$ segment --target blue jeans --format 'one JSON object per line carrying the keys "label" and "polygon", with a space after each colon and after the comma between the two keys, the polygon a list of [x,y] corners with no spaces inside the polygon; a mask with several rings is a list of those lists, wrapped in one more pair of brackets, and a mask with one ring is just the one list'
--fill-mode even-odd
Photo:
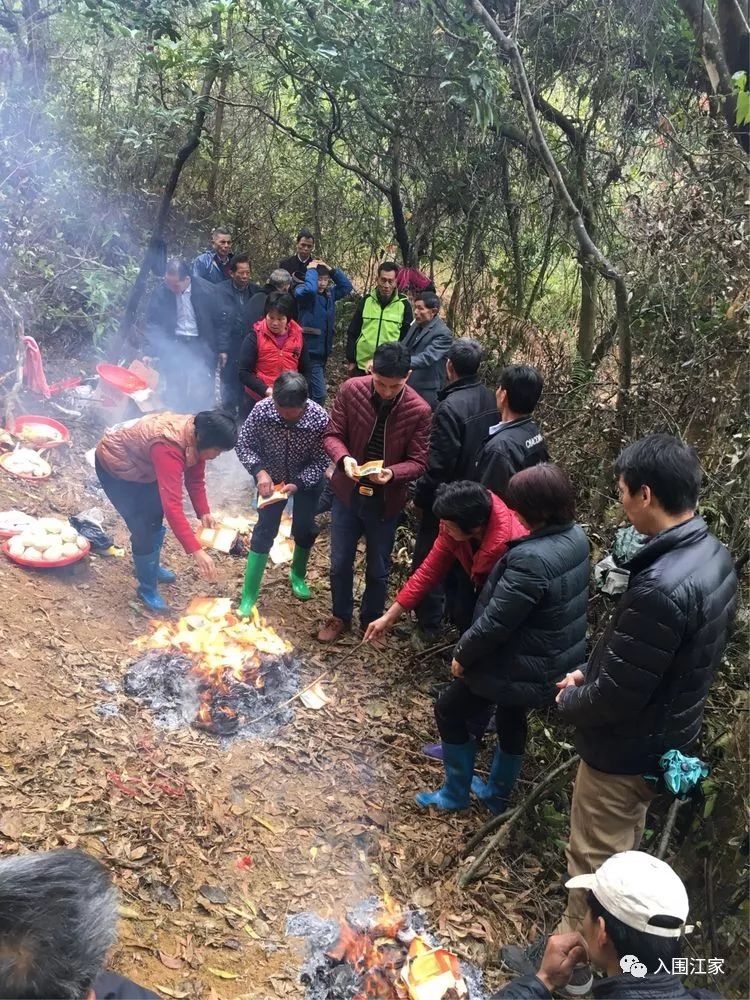
{"label": "blue jeans", "polygon": [[354,583],[354,567],[358,541],[364,534],[366,543],[365,587],[360,606],[360,623],[363,628],[383,614],[387,593],[391,556],[399,514],[385,519],[380,512],[378,501],[361,498],[354,494],[349,507],[337,497],[333,499],[330,542],[331,556],[330,577],[333,615],[345,621],[352,620],[354,605],[353,589]]}
{"label": "blue jeans", "polygon": [[318,404],[323,405],[326,397],[327,390],[327,386],[325,374],[325,362],[318,360],[311,360],[309,370],[307,374],[308,388],[309,397]]}

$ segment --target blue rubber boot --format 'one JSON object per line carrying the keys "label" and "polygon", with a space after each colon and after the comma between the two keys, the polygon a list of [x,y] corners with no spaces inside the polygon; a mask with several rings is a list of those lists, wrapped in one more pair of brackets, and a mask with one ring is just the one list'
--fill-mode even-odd
{"label": "blue rubber boot", "polygon": [[170,610],[157,590],[157,579],[160,551],[158,548],[148,554],[133,555],[133,561],[138,582],[137,595],[150,611],[163,612]]}
{"label": "blue rubber boot", "polygon": [[471,783],[476,752],[476,742],[470,741],[464,744],[453,744],[443,743],[443,761],[445,772],[445,781],[442,787],[434,792],[421,792],[416,795],[416,801],[419,806],[426,807],[433,806],[444,811],[457,811],[469,808]]}
{"label": "blue rubber boot", "polygon": [[484,782],[478,777],[474,777],[471,784],[471,789],[484,805],[494,814],[499,814],[507,809],[509,798],[522,768],[523,755],[511,755],[504,752],[498,747],[495,751],[488,780]]}
{"label": "blue rubber boot", "polygon": [[[175,582],[176,576],[174,572],[165,567],[159,565],[157,572],[157,582],[168,584]],[[157,547],[160,553],[164,542],[166,534],[166,528],[163,524],[157,535]]]}

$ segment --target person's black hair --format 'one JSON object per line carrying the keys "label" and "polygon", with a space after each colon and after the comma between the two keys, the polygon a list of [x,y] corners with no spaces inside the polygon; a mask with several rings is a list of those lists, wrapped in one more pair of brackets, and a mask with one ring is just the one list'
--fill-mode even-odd
{"label": "person's black hair", "polygon": [[198,450],[218,448],[222,451],[229,451],[235,447],[237,439],[237,428],[235,419],[228,413],[219,409],[201,411],[195,415],[194,422],[196,433],[196,442]]}
{"label": "person's black hair", "polygon": [[230,261],[229,268],[230,272],[235,272],[239,264],[246,264],[251,265],[250,256],[246,253],[238,253],[233,256]]}
{"label": "person's black hair", "polygon": [[306,404],[308,397],[308,382],[300,372],[287,371],[280,374],[274,382],[272,393],[274,403],[285,408],[297,408],[302,407]]}
{"label": "person's black hair", "polygon": [[264,308],[264,317],[271,311],[276,312],[284,316],[288,319],[294,318],[295,312],[295,305],[293,297],[286,292],[276,291],[268,294]]}
{"label": "person's black hair", "polygon": [[177,275],[182,280],[191,276],[191,270],[190,266],[186,261],[178,259],[172,259],[167,262],[165,269],[165,275]]}
{"label": "person's black hair", "polygon": [[308,239],[312,239],[315,243],[315,235],[311,230],[306,228],[302,228],[299,232],[296,239],[297,244],[302,238]]}
{"label": "person's black hair", "polygon": [[477,340],[470,338],[461,338],[454,340],[447,353],[446,357],[451,363],[458,377],[466,377],[475,375],[478,371],[484,355],[483,347]]}
{"label": "person's black hair", "polygon": [[[648,973],[652,975],[656,973],[661,963],[668,969],[672,969],[672,960],[680,956],[680,940],[676,937],[663,937],[634,929],[626,925],[618,918],[609,913],[596,897],[591,889],[587,891],[587,904],[594,919],[603,918],[607,934],[619,959],[627,955],[633,955],[648,968]],[[682,923],[678,917],[665,915],[652,918],[651,924],[656,927],[680,927]]]}
{"label": "person's black hair", "polygon": [[319,276],[332,276],[332,269],[322,264],[318,264],[316,269]]}
{"label": "person's black hair", "polygon": [[107,870],[99,861],[77,849],[63,849],[44,853],[31,853],[4,858],[0,863],[0,999],[5,1000],[42,1000],[53,997],[62,1000],[85,1000],[105,962],[107,953],[115,943],[117,928],[117,895]]}
{"label": "person's black hair", "polygon": [[387,378],[406,378],[411,368],[411,352],[404,344],[398,341],[381,344],[375,351],[372,365],[374,373]]}
{"label": "person's black hair", "polygon": [[440,485],[437,489],[433,506],[433,514],[439,519],[454,522],[460,529],[467,534],[488,523],[492,509],[492,498],[490,492],[480,484],[472,481],[465,480]]}
{"label": "person's black hair", "polygon": [[426,290],[413,295],[414,302],[422,301],[427,308],[440,310],[441,305],[441,301],[438,295],[434,291]]}
{"label": "person's black hair", "polygon": [[513,510],[520,514],[528,524],[535,526],[555,524],[562,525],[572,522],[575,518],[575,497],[573,487],[567,472],[560,467],[550,463],[542,463],[518,472],[510,478],[505,497],[505,503]]}
{"label": "person's black hair", "polygon": [[381,262],[378,266],[377,271],[378,276],[382,273],[386,271],[390,271],[394,272],[398,274],[400,269],[398,264],[394,262],[390,261]]}
{"label": "person's black hair", "polygon": [[513,364],[504,368],[500,377],[500,388],[506,391],[508,405],[513,412],[519,414],[529,414],[533,412],[542,394],[544,383],[541,375],[534,366],[522,364]]}
{"label": "person's black hair", "polygon": [[634,493],[643,486],[648,486],[663,509],[669,514],[677,515],[692,511],[697,507],[702,478],[700,464],[697,454],[693,448],[668,434],[651,434],[627,446],[620,454],[615,464],[615,474],[623,478],[630,493]]}

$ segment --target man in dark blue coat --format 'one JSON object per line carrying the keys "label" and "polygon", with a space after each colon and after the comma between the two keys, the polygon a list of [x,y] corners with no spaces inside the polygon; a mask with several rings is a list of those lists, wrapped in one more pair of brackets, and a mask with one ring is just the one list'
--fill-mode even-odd
{"label": "man in dark blue coat", "polygon": [[220,284],[229,279],[232,243],[232,236],[227,229],[219,227],[213,230],[211,236],[211,248],[197,256],[192,263],[192,274],[212,284]]}
{"label": "man in dark blue coat", "polygon": [[323,406],[327,391],[325,368],[333,347],[336,302],[351,294],[353,286],[346,274],[340,268],[333,268],[319,260],[311,260],[306,267],[305,281],[294,288],[294,296],[298,311],[298,321],[301,325],[310,362],[308,377],[310,399]]}
{"label": "man in dark blue coat", "polygon": [[214,380],[217,364],[217,344],[216,337],[217,315],[215,287],[204,279],[191,274],[188,264],[179,260],[172,260],[167,263],[163,282],[153,291],[146,310],[145,353],[148,357],[158,359],[157,366],[163,385],[164,401],[170,409],[179,412],[193,412],[211,408],[214,403]]}

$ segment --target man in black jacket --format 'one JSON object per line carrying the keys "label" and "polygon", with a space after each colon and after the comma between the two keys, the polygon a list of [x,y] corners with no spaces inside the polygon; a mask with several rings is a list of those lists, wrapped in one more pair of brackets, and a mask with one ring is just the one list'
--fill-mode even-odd
{"label": "man in black jacket", "polygon": [[[660,757],[671,749],[694,755],[701,728],[705,703],[721,659],[736,606],[737,581],[730,554],[695,512],[702,478],[695,450],[666,434],[653,434],[625,448],[615,464],[624,511],[635,528],[650,538],[627,565],[630,581],[606,630],[584,670],[576,670],[560,682],[557,700],[561,717],[576,726],[576,746],[581,758],[572,799],[570,840],[567,852],[569,874],[574,877],[594,870],[615,852],[637,849],[660,771]],[[573,890],[560,930],[578,930],[585,911],[585,893]]]}
{"label": "man in black jacket", "polygon": [[682,998],[715,998],[715,994],[702,989],[687,990],[673,970],[690,969],[688,961],[680,958],[679,939],[684,932],[688,911],[688,897],[681,879],[665,862],[640,852],[630,851],[611,856],[594,874],[582,875],[575,881],[587,894],[586,914],[581,932],[558,933],[547,939],[540,965],[496,993],[492,1000],[551,1000],[553,993],[560,991],[568,995],[584,995],[579,991],[573,992],[569,987],[577,966],[588,960],[607,977],[592,981],[591,988],[595,1000],[668,1000]]}
{"label": "man in black jacket", "polygon": [[[442,484],[471,478],[477,451],[497,416],[494,394],[480,380],[478,373],[483,354],[482,346],[476,340],[462,338],[454,341],[447,353],[446,369],[447,385],[438,393],[438,404],[433,415],[427,471],[417,480],[413,501],[420,514],[420,525],[416,540],[411,572],[415,571],[427,556],[437,537],[439,522],[432,512],[436,489]],[[415,641],[432,642],[438,633],[443,615],[444,591],[440,586],[417,609],[418,630]],[[465,593],[473,600],[473,587],[463,571],[456,570],[446,588],[459,601]]]}
{"label": "man in black jacket", "polygon": [[189,265],[179,260],[171,260],[167,264],[163,282],[152,294],[146,310],[145,355],[158,360],[157,367],[165,387],[164,400],[169,409],[179,412],[193,412],[212,408],[214,400],[214,378],[217,360],[216,337],[216,303],[214,286],[200,277],[191,276]]}
{"label": "man in black jacket", "polygon": [[537,424],[530,417],[541,396],[543,388],[543,380],[538,370],[529,365],[510,365],[502,371],[496,397],[497,407],[502,421],[491,428],[477,455],[473,478],[504,499],[508,484],[512,475],[521,470],[550,460],[544,438]]}
{"label": "man in black jacket", "polygon": [[311,259],[315,246],[315,237],[311,230],[302,227],[297,236],[295,254],[279,262],[279,268],[288,271],[292,278],[293,285],[304,283],[306,275],[306,269]]}
{"label": "man in black jacket", "polygon": [[215,288],[216,308],[216,342],[221,379],[221,394],[223,407],[234,414],[237,410],[242,396],[238,370],[238,361],[241,345],[250,328],[251,307],[253,296],[263,290],[251,281],[251,266],[248,254],[235,254],[229,264],[230,280],[222,282]]}

